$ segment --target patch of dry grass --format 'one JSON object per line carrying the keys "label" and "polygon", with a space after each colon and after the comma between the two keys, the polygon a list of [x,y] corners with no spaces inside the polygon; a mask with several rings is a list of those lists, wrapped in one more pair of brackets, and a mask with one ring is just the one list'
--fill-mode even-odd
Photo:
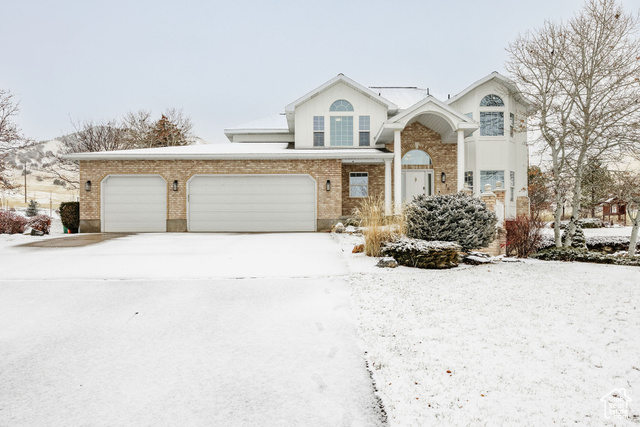
{"label": "patch of dry grass", "polygon": [[385,216],[384,198],[379,196],[370,196],[367,198],[363,199],[359,206],[355,209],[353,213],[356,220],[363,231],[363,235],[365,239],[365,251],[366,255],[376,257],[381,256],[381,250],[383,243],[395,240],[405,234],[405,219],[404,214]]}

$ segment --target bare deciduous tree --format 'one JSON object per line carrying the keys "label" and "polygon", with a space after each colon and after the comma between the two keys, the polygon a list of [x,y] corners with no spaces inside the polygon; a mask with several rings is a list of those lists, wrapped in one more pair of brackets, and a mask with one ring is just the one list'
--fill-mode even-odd
{"label": "bare deciduous tree", "polygon": [[14,99],[14,95],[9,90],[0,89],[0,187],[9,188],[13,188],[9,178],[5,173],[5,159],[11,150],[30,144],[32,142],[24,137],[17,125],[14,121],[19,112],[19,103]]}
{"label": "bare deciduous tree", "polygon": [[626,210],[632,224],[632,229],[630,239],[629,252],[629,256],[634,256],[638,239],[638,234],[640,227],[640,173],[627,171],[622,171],[615,174],[616,182],[614,188],[616,196],[626,202]]}
{"label": "bare deciduous tree", "polygon": [[[556,24],[548,22],[539,30],[521,36],[509,46],[510,59],[506,67],[536,107],[533,124],[550,152],[555,189],[561,188],[563,181],[571,181],[572,214],[565,246],[570,246],[581,208],[583,175],[588,158],[597,158],[612,162],[639,149],[640,133],[640,43],[635,36],[639,21],[635,16],[625,13],[615,0],[586,0],[584,9],[567,23]],[[557,247],[561,245],[559,225],[561,201],[560,192],[556,190],[555,233]]]}

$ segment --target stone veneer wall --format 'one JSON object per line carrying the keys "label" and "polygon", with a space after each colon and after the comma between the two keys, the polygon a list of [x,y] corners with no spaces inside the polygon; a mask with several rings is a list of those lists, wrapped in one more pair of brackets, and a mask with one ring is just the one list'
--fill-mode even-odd
{"label": "stone veneer wall", "polygon": [[[317,210],[318,230],[325,229],[340,218],[342,211],[342,165],[340,160],[132,160],[109,160],[105,161],[80,161],[80,183],[90,180],[93,184],[90,192],[80,191],[80,216],[82,223],[86,225],[86,231],[100,231],[100,183],[107,175],[128,174],[156,174],[162,176],[167,182],[168,205],[167,207],[168,231],[186,231],[186,183],[193,175],[200,174],[310,174],[317,182]],[[172,191],[172,184],[175,179],[179,181],[179,191]],[[331,191],[326,191],[326,180],[331,180]]]}
{"label": "stone veneer wall", "polygon": [[[402,156],[411,150],[418,149],[425,151],[431,157],[433,165],[430,167],[408,165],[403,167],[405,169],[434,169],[435,193],[445,194],[457,192],[457,144],[443,144],[440,134],[418,122],[414,123],[407,125],[401,133],[401,138]],[[446,183],[441,183],[441,174],[444,171],[446,175]],[[385,145],[388,150],[393,151],[393,143]]]}
{"label": "stone veneer wall", "polygon": [[361,198],[353,198],[349,196],[350,192],[349,185],[349,172],[367,172],[369,175],[369,196],[378,196],[384,200],[384,189],[385,173],[384,164],[380,165],[354,164],[342,164],[342,216],[352,216],[353,211],[363,199]]}

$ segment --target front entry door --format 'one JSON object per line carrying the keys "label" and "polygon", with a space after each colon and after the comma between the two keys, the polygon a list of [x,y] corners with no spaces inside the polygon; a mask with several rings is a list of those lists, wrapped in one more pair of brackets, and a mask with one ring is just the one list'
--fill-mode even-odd
{"label": "front entry door", "polygon": [[419,195],[433,195],[433,184],[432,179],[433,175],[432,170],[412,170],[408,169],[402,171],[402,187],[403,203],[411,202],[413,198]]}

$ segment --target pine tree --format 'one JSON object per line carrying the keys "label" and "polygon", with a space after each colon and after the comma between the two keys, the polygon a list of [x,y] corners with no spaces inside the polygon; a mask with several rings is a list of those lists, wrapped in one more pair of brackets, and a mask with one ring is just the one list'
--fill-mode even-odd
{"label": "pine tree", "polygon": [[150,136],[154,147],[181,146],[188,144],[187,137],[182,130],[165,115],[163,114],[151,130],[151,134]]}
{"label": "pine tree", "polygon": [[26,216],[30,217],[37,216],[38,214],[38,204],[34,199],[30,200],[28,206],[26,210]]}

